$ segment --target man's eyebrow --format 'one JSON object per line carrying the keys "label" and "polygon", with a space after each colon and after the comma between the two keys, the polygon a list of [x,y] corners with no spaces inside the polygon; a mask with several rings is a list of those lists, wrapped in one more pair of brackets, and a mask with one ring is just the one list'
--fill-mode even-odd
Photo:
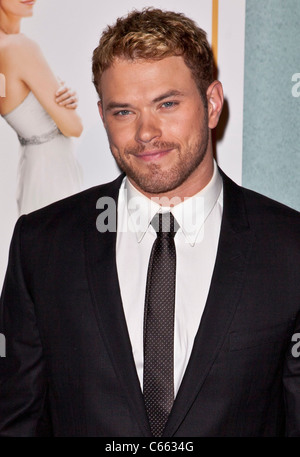
{"label": "man's eyebrow", "polygon": [[132,108],[132,105],[127,103],[121,103],[112,101],[108,103],[106,107],[106,111],[107,111],[118,108],[119,109],[125,109]]}
{"label": "man's eyebrow", "polygon": [[[152,103],[157,103],[167,98],[174,96],[184,96],[184,93],[178,90],[171,90],[165,93],[164,93],[152,100]],[[128,103],[123,103],[112,101],[107,104],[105,110],[108,111],[115,109],[130,109],[134,106]]]}
{"label": "man's eyebrow", "polygon": [[153,103],[156,103],[161,101],[167,98],[174,96],[184,96],[184,93],[178,90],[171,90],[157,97],[153,100]]}

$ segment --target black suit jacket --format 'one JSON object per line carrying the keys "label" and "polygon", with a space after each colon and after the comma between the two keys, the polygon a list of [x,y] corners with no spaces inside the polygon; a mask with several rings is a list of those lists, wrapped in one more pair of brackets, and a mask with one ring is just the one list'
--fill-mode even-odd
{"label": "black suit jacket", "polygon": [[[7,356],[0,359],[0,436],[94,436],[117,437],[151,436],[142,395],[135,367],[120,295],[115,256],[116,233],[109,232],[101,233],[96,229],[96,221],[101,211],[95,207],[100,196],[109,196],[116,203],[121,177],[112,183],[95,187],[19,219],[16,226],[11,246],[9,263],[1,300],[0,332],[6,336]],[[292,335],[300,331],[299,213],[251,191],[239,187],[222,173],[224,185],[224,208],[217,256],[208,298],[189,362],[164,433],[165,436],[185,437],[208,436],[263,436],[300,435],[300,359],[292,354]]]}

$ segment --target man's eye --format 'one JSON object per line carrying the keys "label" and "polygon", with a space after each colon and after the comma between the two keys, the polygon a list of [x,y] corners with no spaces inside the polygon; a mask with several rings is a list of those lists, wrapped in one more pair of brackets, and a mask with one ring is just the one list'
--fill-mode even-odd
{"label": "man's eye", "polygon": [[114,116],[126,116],[130,114],[131,112],[128,110],[121,110],[116,112],[115,111]]}
{"label": "man's eye", "polygon": [[166,101],[168,102],[164,102],[162,105],[162,107],[167,108],[171,108],[179,104],[177,103],[179,102],[170,101]]}

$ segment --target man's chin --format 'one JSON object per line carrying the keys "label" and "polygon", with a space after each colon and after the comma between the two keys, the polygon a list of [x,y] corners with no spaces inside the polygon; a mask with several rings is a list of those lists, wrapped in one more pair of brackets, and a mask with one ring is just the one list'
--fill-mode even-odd
{"label": "man's chin", "polygon": [[174,180],[170,179],[170,175],[169,173],[164,177],[160,175],[158,179],[146,177],[142,179],[132,176],[127,175],[134,186],[143,193],[154,195],[164,194],[170,192],[174,190],[181,185],[183,181],[181,178],[177,177]]}

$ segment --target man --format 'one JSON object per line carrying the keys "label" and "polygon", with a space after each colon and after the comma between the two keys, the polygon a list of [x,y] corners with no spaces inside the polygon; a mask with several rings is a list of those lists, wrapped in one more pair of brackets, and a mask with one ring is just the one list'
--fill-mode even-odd
{"label": "man", "polygon": [[299,220],[297,212],[233,183],[214,163],[210,130],[217,125],[223,102],[222,83],[213,79],[213,58],[204,32],[183,15],[151,9],[131,13],[104,32],[93,56],[94,82],[100,98],[98,105],[114,157],[125,174],[113,182],[93,188],[21,218],[16,225],[1,305],[1,332],[6,336],[7,354],[1,361],[0,431],[2,436],[161,436],[187,437],[206,436],[263,436],[300,435],[300,360],[295,346],[300,329]]}

